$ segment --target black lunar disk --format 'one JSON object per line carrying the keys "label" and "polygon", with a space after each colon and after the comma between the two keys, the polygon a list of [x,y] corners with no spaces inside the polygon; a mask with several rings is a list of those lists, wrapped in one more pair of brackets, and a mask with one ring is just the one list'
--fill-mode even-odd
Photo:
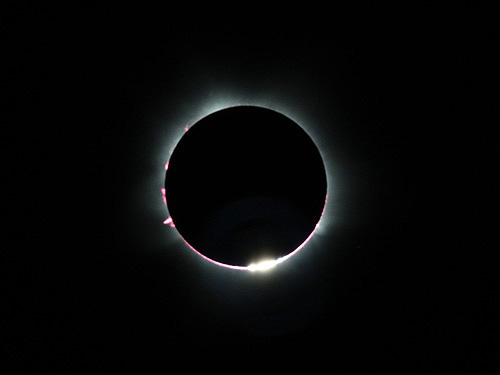
{"label": "black lunar disk", "polygon": [[327,181],[323,161],[315,144],[303,129],[291,119],[273,110],[252,106],[236,106],[215,112],[201,119],[184,134],[170,158],[165,183],[167,205],[175,227],[186,242],[198,252],[216,262],[226,265],[244,267],[264,261],[278,259],[294,251],[311,235],[320,219],[324,208],[327,191]]}

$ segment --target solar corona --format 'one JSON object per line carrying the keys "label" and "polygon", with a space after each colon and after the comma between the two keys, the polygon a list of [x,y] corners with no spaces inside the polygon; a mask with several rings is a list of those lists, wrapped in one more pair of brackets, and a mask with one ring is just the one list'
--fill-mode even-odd
{"label": "solar corona", "polygon": [[259,106],[241,105],[222,109],[209,114],[186,128],[165,166],[165,185],[162,189],[162,198],[170,213],[164,223],[175,229],[188,247],[205,259],[219,266],[246,271],[267,271],[290,258],[305,246],[313,236],[323,215],[327,200],[327,177],[322,157],[316,145],[306,131],[290,118],[279,112]]}

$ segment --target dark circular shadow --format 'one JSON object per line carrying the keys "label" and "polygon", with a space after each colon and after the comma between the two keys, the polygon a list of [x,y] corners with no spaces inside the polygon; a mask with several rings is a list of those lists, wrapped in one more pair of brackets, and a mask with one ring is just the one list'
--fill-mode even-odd
{"label": "dark circular shadow", "polygon": [[201,119],[185,133],[175,148],[169,162],[165,183],[167,205],[175,227],[186,242],[198,252],[214,261],[228,265],[246,267],[250,264],[286,256],[299,247],[313,232],[322,214],[326,200],[327,184],[325,169],[320,153],[308,134],[291,119],[273,110],[252,106],[236,106],[215,112]]}

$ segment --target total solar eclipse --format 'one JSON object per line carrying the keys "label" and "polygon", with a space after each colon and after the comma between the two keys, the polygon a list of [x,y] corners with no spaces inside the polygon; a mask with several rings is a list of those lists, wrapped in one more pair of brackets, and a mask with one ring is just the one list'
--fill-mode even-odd
{"label": "total solar eclipse", "polygon": [[182,137],[176,146],[167,164],[164,194],[170,217],[167,222],[174,226],[186,243],[201,256],[219,265],[237,269],[250,270],[267,269],[285,260],[300,250],[313,234],[321,218],[325,206],[327,190],[327,178],[321,154],[311,138],[299,125],[285,115],[270,109],[254,106],[236,106],[214,112],[195,123]]}

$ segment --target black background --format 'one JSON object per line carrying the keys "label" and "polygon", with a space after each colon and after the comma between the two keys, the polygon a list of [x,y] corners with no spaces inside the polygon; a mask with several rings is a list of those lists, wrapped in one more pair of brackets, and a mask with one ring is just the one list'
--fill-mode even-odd
{"label": "black background", "polygon": [[[397,369],[431,373],[492,370],[498,353],[498,323],[495,298],[492,221],[485,221],[495,200],[483,198],[492,190],[486,179],[493,171],[483,162],[496,154],[485,134],[494,124],[491,115],[495,38],[487,11],[468,7],[457,14],[430,9],[299,10],[294,14],[248,4],[219,9],[146,9],[127,4],[90,6],[81,3],[17,5],[10,1],[2,15],[3,90],[8,95],[2,104],[2,161],[5,165],[2,215],[9,219],[2,232],[2,313],[3,362],[20,370],[52,368],[91,370],[156,366],[165,371],[175,365],[231,367],[325,365],[331,368]],[[158,180],[163,181],[164,148],[178,121],[223,92],[250,102],[262,100],[290,109],[308,119],[328,158],[331,195],[328,224],[309,250],[288,265],[260,275],[224,270],[200,260],[164,226]]]}

